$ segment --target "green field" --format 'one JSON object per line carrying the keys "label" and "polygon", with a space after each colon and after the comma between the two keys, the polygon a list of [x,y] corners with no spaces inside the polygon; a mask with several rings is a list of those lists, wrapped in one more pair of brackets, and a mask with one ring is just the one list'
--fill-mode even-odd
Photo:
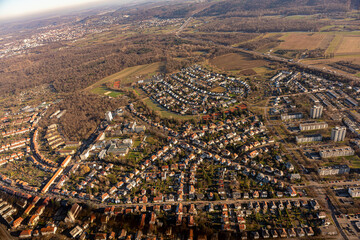
{"label": "green field", "polygon": [[337,49],[337,48],[341,42],[343,38],[343,36],[341,35],[335,35],[335,36],[331,42],[330,43],[326,51],[326,54],[333,53],[335,53]]}
{"label": "green field", "polygon": [[352,156],[345,157],[345,158],[350,161],[350,167],[353,168],[360,168],[360,158],[356,155]]}
{"label": "green field", "polygon": [[115,98],[121,95],[122,95],[124,94],[118,91],[111,90],[104,86],[100,86],[102,87],[98,87],[91,90],[91,92],[96,94],[103,95],[104,95]]}
{"label": "green field", "polygon": [[[94,91],[97,92],[101,92],[106,90],[100,88],[105,84],[109,82],[113,82],[117,80],[120,80],[122,85],[124,85],[132,83],[148,77],[157,73],[160,71],[160,67],[164,64],[160,62],[158,62],[150,64],[142,65],[126,68],[121,71],[104,78],[98,81],[85,89],[85,91],[91,91],[94,89],[98,88],[100,89]],[[107,93],[105,92],[103,93],[98,93],[101,94]]]}
{"label": "green field", "polygon": [[146,106],[157,113],[160,117],[167,118],[172,118],[176,119],[185,120],[193,119],[197,118],[197,116],[189,115],[181,115],[177,114],[167,111],[157,104],[153,102],[150,98],[146,98],[142,100]]}

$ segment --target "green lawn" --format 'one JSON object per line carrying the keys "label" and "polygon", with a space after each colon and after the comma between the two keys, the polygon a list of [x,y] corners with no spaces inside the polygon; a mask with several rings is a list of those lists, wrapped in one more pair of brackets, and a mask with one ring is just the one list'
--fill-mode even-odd
{"label": "green lawn", "polygon": [[98,81],[92,85],[86,88],[85,87],[85,91],[102,91],[99,89],[100,90],[96,90],[94,89],[101,88],[105,83],[117,80],[121,80],[121,84],[126,84],[138,81],[141,79],[136,77],[142,76],[146,78],[159,72],[160,67],[164,64],[160,62],[156,62],[151,64],[141,65],[125,68],[125,69],[121,71],[104,78]]}
{"label": "green lawn", "polygon": [[356,155],[352,156],[345,157],[345,158],[350,161],[350,167],[355,168],[360,168],[360,158]]}
{"label": "green lawn", "polygon": [[327,49],[326,50],[326,54],[335,53],[337,48],[341,42],[343,38],[343,36],[341,35],[335,35],[334,39],[331,41]]}
{"label": "green lawn", "polygon": [[98,87],[91,90],[91,92],[96,94],[109,96],[115,98],[121,95],[122,95],[124,94],[118,91],[111,90],[104,86],[100,86],[102,87]]}
{"label": "green lawn", "polygon": [[164,109],[159,105],[153,102],[150,98],[145,98],[147,99],[142,100],[147,106],[148,107],[158,113],[161,117],[166,118],[171,118],[183,120],[187,120],[197,118],[197,116],[193,115],[182,115],[174,113],[167,111]]}

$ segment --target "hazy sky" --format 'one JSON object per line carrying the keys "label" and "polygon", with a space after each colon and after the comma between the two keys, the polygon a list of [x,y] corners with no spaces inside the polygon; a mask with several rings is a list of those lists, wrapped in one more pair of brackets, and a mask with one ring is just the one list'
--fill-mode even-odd
{"label": "hazy sky", "polygon": [[102,2],[105,0],[0,0],[0,18],[5,18],[14,17],[32,14],[40,12],[44,12],[48,10],[52,10],[60,8],[69,7],[83,4],[88,3],[98,2]]}

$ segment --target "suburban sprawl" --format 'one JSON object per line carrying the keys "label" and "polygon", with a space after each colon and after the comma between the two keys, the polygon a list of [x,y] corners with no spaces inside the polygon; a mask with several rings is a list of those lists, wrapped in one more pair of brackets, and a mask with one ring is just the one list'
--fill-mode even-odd
{"label": "suburban sprawl", "polygon": [[67,239],[94,240],[125,239],[129,240],[186,239],[190,240],[265,239],[360,240],[360,31],[360,3],[354,0],[294,1],[175,0],[127,3],[120,6],[100,6],[50,17],[43,16],[25,23],[9,21],[0,30],[0,239],[16,239],[63,240]]}

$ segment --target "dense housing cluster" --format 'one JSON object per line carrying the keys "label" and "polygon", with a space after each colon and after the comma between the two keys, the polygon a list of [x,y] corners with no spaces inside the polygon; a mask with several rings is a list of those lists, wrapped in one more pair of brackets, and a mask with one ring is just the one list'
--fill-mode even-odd
{"label": "dense housing cluster", "polygon": [[250,91],[249,85],[245,82],[233,77],[229,77],[202,69],[202,67],[195,65],[195,66],[184,69],[180,72],[164,78],[160,76],[152,79],[144,80],[140,80],[141,87],[150,97],[153,100],[169,111],[175,112],[184,115],[195,115],[201,113],[205,114],[213,112],[216,109],[227,107],[237,103],[239,99]]}

